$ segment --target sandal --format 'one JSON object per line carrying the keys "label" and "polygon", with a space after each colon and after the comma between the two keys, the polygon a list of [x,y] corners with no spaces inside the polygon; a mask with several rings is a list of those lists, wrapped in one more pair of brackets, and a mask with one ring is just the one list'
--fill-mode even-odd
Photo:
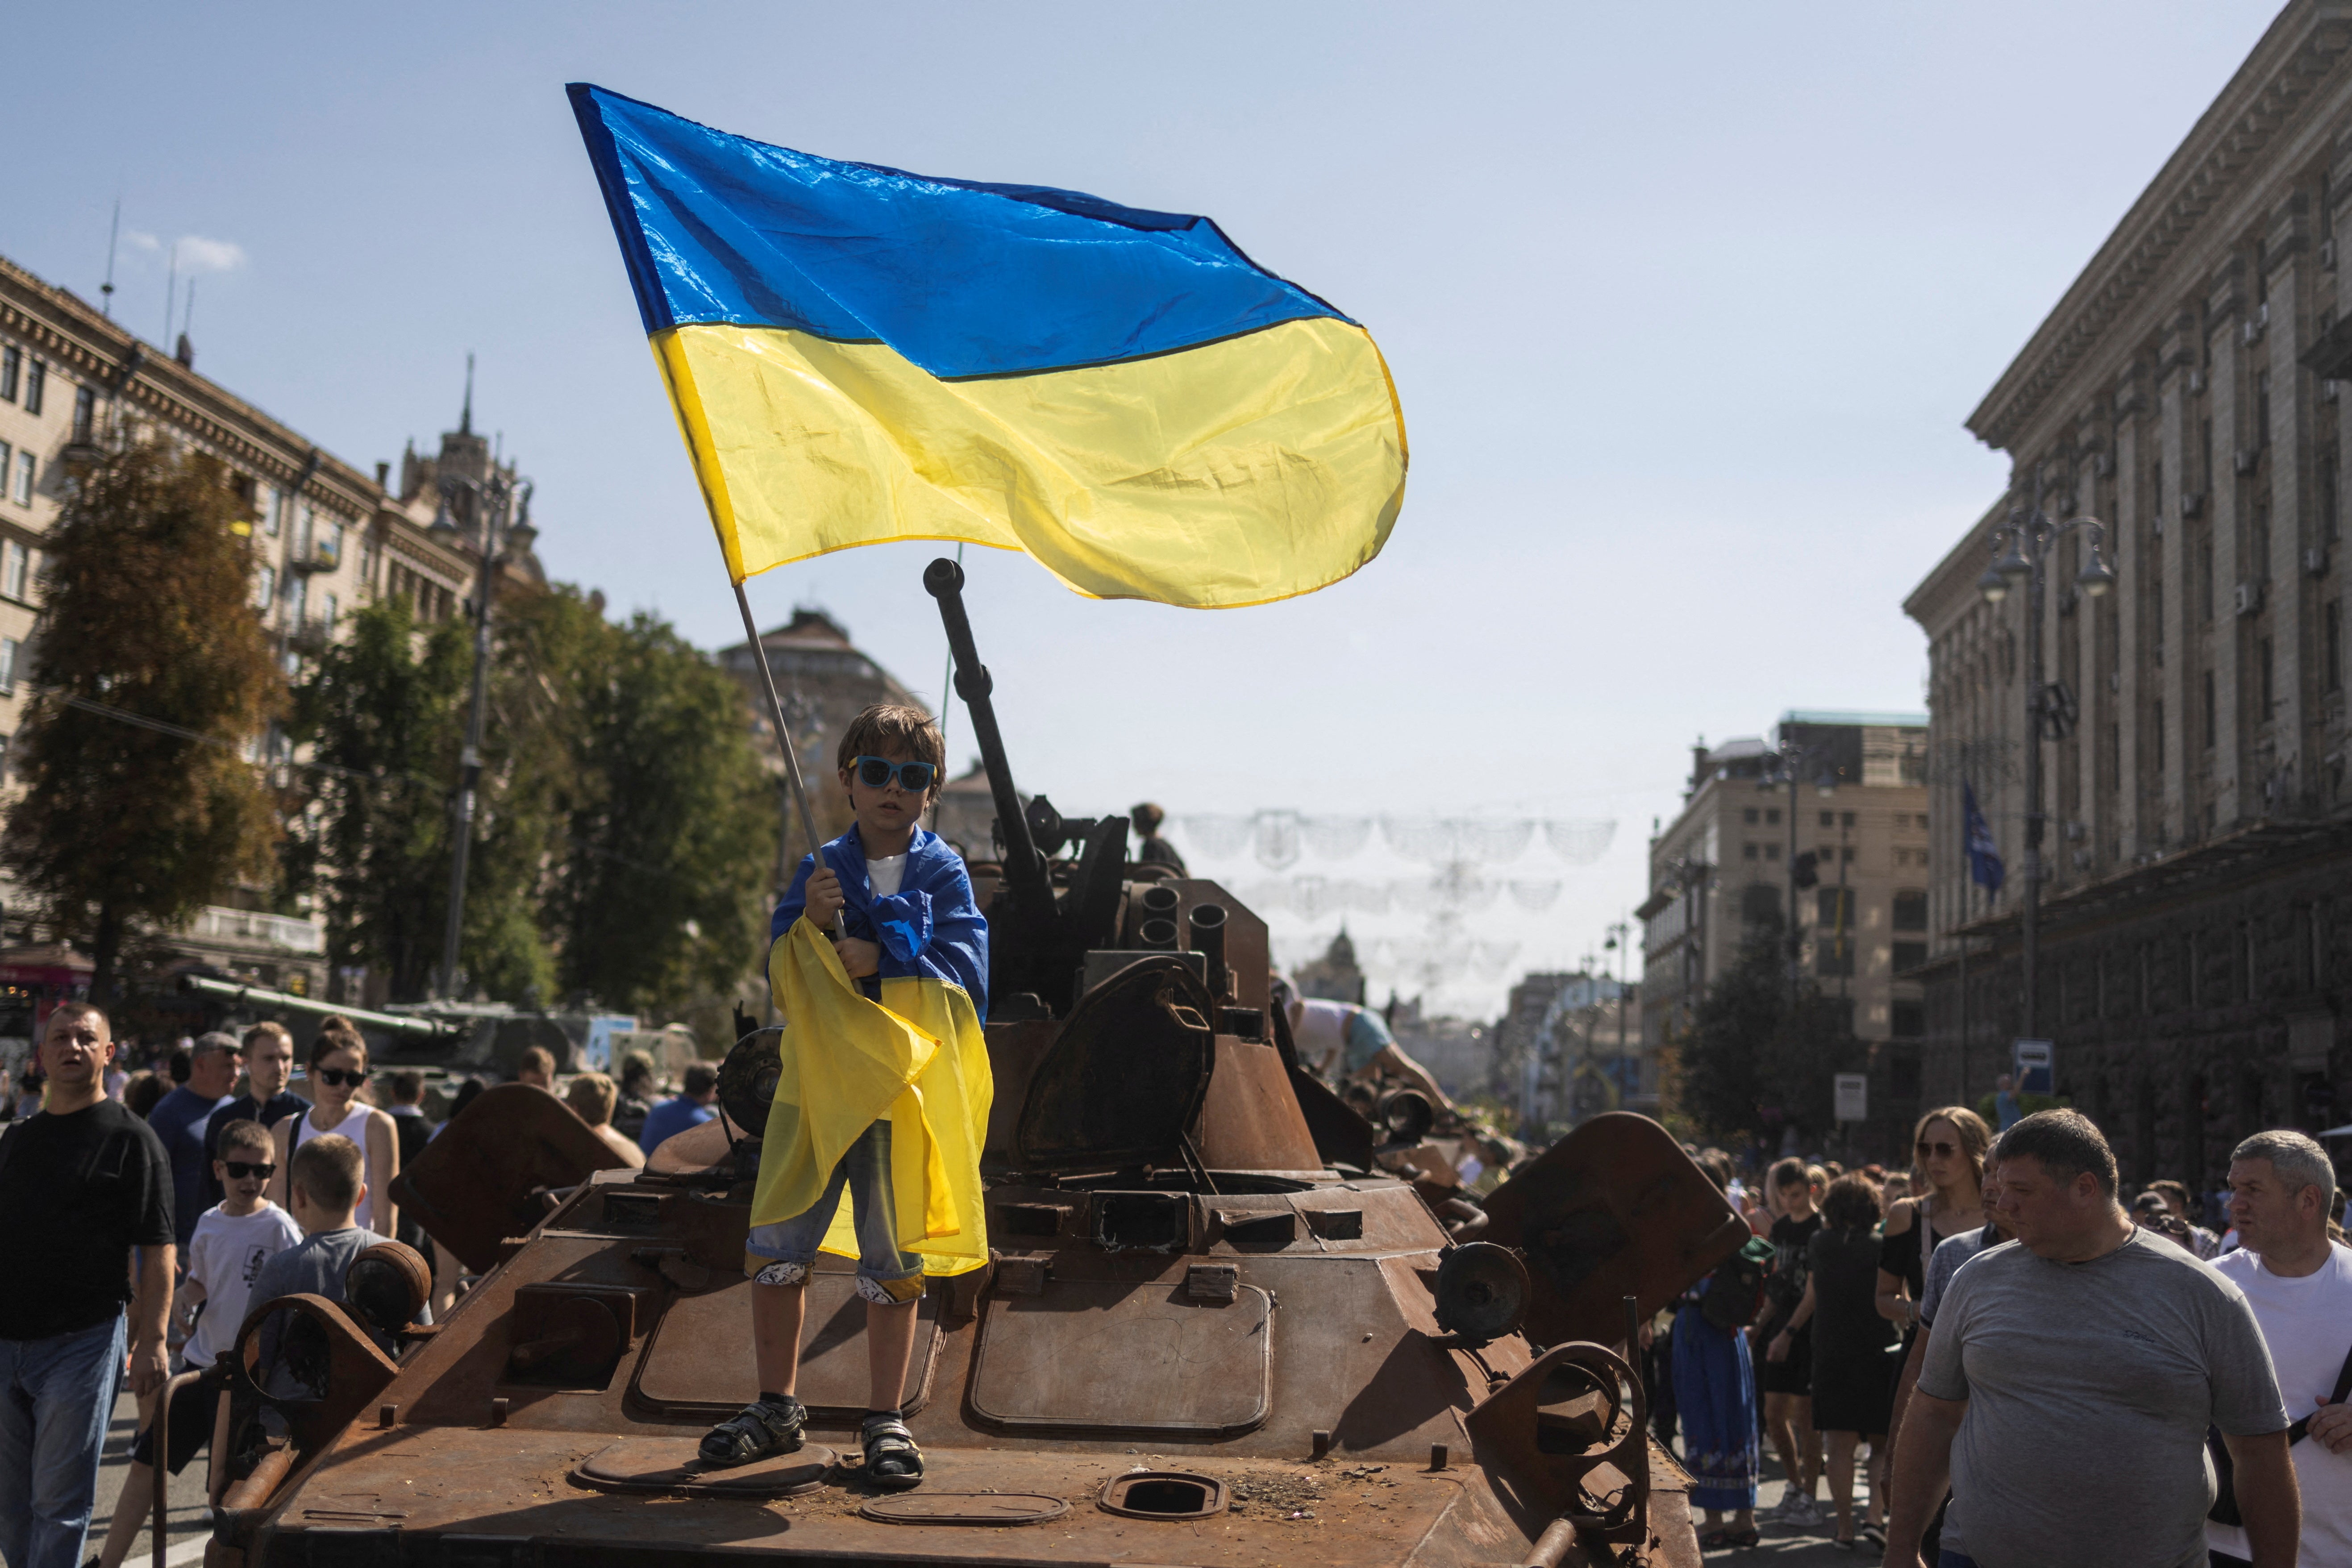
{"label": "sandal", "polygon": [[923,1457],[903,1419],[896,1415],[869,1416],[861,1424],[860,1439],[864,1454],[864,1471],[870,1483],[889,1490],[906,1489],[919,1485],[924,1474]]}
{"label": "sandal", "polygon": [[1750,1528],[1743,1531],[1728,1531],[1725,1532],[1727,1545],[1734,1548],[1753,1549],[1760,1545],[1760,1532],[1756,1529]]}
{"label": "sandal", "polygon": [[1699,1543],[1703,1552],[1728,1550],[1731,1544],[1730,1531],[1724,1528],[1717,1528],[1701,1536]]}
{"label": "sandal", "polygon": [[698,1456],[704,1464],[725,1468],[799,1450],[802,1446],[807,1411],[797,1399],[788,1398],[781,1405],[762,1399],[753,1402],[736,1415],[712,1428],[701,1440]]}

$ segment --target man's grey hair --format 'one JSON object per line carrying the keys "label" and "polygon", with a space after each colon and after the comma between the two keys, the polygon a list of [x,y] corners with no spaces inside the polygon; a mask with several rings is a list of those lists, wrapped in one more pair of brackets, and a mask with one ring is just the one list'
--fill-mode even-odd
{"label": "man's grey hair", "polygon": [[2021,1119],[2000,1136],[1991,1151],[1989,1164],[2018,1157],[2034,1157],[2055,1180],[2068,1184],[2084,1172],[2093,1175],[2102,1194],[2113,1200],[2117,1187],[2117,1166],[2110,1147],[2092,1120],[2070,1108],[2040,1111]]}
{"label": "man's grey hair", "polygon": [[226,1051],[232,1054],[242,1054],[243,1045],[235,1035],[222,1031],[209,1031],[197,1037],[193,1043],[191,1058],[199,1058],[215,1051]]}
{"label": "man's grey hair", "polygon": [[2316,1186],[2320,1192],[2320,1208],[2324,1218],[2332,1207],[2337,1183],[2331,1160],[2320,1143],[2302,1132],[2284,1129],[2265,1131],[2245,1139],[2231,1152],[2231,1161],[2268,1160],[2279,1176],[2297,1194],[2305,1186]]}

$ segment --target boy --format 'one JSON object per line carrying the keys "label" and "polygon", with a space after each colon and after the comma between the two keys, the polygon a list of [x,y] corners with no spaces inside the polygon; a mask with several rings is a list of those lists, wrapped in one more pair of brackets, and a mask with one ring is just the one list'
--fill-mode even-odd
{"label": "boy", "polygon": [[[364,1159],[357,1143],[339,1134],[322,1134],[297,1147],[290,1160],[287,1193],[293,1216],[306,1235],[303,1240],[269,1258],[254,1282],[251,1300],[258,1303],[290,1294],[314,1293],[340,1305],[345,1300],[344,1275],[358,1254],[387,1239],[375,1231],[357,1225],[356,1211],[365,1196]],[[395,1342],[360,1323],[389,1355],[398,1353]],[[273,1361],[275,1346],[265,1337],[261,1349],[264,1366]],[[420,1310],[418,1321],[429,1321],[429,1312]]]}
{"label": "boy", "polygon": [[[204,1213],[194,1229],[187,1275],[174,1309],[187,1337],[184,1349],[188,1368],[203,1370],[229,1352],[246,1316],[254,1280],[269,1259],[302,1239],[294,1221],[263,1195],[274,1172],[272,1142],[267,1130],[256,1121],[241,1120],[220,1128],[212,1175],[226,1194],[222,1202]],[[209,1495],[216,1503],[223,1486],[218,1466],[227,1413],[217,1382],[207,1378],[184,1389],[172,1403],[165,1456],[174,1475],[180,1474],[197,1450],[210,1442],[213,1459]],[[99,1560],[102,1568],[120,1568],[152,1510],[154,1432],[152,1426],[139,1434],[131,1450],[131,1464]]]}
{"label": "boy", "polygon": [[[782,1045],[786,1070],[763,1143],[761,1177],[748,1245],[760,1398],[705,1436],[700,1455],[710,1465],[737,1465],[798,1449],[808,1415],[795,1396],[807,1279],[847,1188],[855,1217],[858,1292],[866,1299],[871,1396],[859,1435],[868,1480],[894,1490],[919,1483],[924,1462],[899,1409],[924,1287],[925,1258],[910,1250],[893,1187],[892,1142],[936,1136],[952,1168],[969,1164],[968,1190],[977,1193],[978,1128],[959,1123],[975,1105],[984,1125],[986,1057],[977,1039],[986,1006],[987,933],[960,856],[918,821],[938,790],[945,755],[941,736],[929,716],[909,707],[877,706],[861,712],[844,732],[835,762],[856,821],[849,831],[804,861],[772,921],[772,979],[782,984],[820,982]],[[833,1038],[828,1029],[902,1028],[919,1013],[941,1058],[938,1080],[925,1068],[922,1126],[892,1121],[902,1081],[885,1080],[867,1123],[824,1176],[807,1161],[817,1122],[840,1127],[846,1106],[824,1101],[825,1085],[853,1083],[865,1094],[875,1081],[854,1071],[875,1058],[865,1038]],[[986,1258],[978,1206],[961,1204],[954,1250],[975,1261]],[[773,1173],[795,1173],[802,1206],[763,1213]],[[805,956],[820,937],[833,939],[837,958],[813,968]],[[889,1011],[864,1007],[838,991],[843,977],[870,1002],[889,998]],[[946,1272],[969,1264],[936,1258],[930,1267]]]}

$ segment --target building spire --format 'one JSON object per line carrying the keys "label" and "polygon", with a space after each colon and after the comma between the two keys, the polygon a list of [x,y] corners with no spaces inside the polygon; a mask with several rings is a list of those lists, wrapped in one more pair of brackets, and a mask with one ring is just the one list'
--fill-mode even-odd
{"label": "building spire", "polygon": [[467,370],[465,394],[461,416],[459,435],[471,435],[471,405],[474,374],[475,355],[470,351],[467,357]]}

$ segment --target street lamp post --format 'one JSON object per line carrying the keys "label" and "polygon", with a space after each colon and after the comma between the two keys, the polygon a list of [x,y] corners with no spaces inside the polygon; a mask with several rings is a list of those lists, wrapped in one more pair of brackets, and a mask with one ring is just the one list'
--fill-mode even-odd
{"label": "street lamp post", "polygon": [[2041,744],[2058,710],[2043,680],[2042,625],[2049,557],[2060,538],[2079,529],[2089,536],[2088,558],[2074,580],[2076,588],[2087,597],[2102,596],[2116,584],[2116,574],[2102,556],[2106,532],[2103,523],[2088,514],[2054,523],[2042,510],[2043,484],[2037,471],[2032,503],[2013,507],[2006,522],[1995,526],[1987,536],[1993,560],[1978,583],[1987,603],[2000,604],[2017,584],[2025,586],[2026,702],[2024,893],[2021,912],[2021,1038],[2037,1038],[2038,921],[2042,872],[2041,847],[2044,827]]}
{"label": "street lamp post", "polygon": [[[1798,903],[1798,781],[1805,769],[1823,761],[1829,753],[1826,745],[1801,746],[1786,742],[1773,756],[1773,769],[1759,781],[1768,794],[1786,785],[1787,846],[1785,867],[1789,892],[1786,942],[1788,986],[1792,1005],[1800,986],[1801,923]],[[1834,774],[1825,770],[1815,778],[1817,793],[1823,798],[1832,797],[1836,785]]]}
{"label": "street lamp post", "polygon": [[481,572],[473,605],[474,652],[469,712],[454,811],[450,884],[438,991],[445,999],[457,996],[460,942],[472,828],[476,814],[487,701],[487,679],[491,650],[492,607],[497,574],[508,563],[507,551],[528,552],[537,534],[529,521],[530,482],[519,482],[494,466],[487,480],[476,480],[454,475],[441,478],[442,504],[432,528],[435,534],[452,540],[458,532],[450,504],[461,495],[469,497],[479,545]]}

